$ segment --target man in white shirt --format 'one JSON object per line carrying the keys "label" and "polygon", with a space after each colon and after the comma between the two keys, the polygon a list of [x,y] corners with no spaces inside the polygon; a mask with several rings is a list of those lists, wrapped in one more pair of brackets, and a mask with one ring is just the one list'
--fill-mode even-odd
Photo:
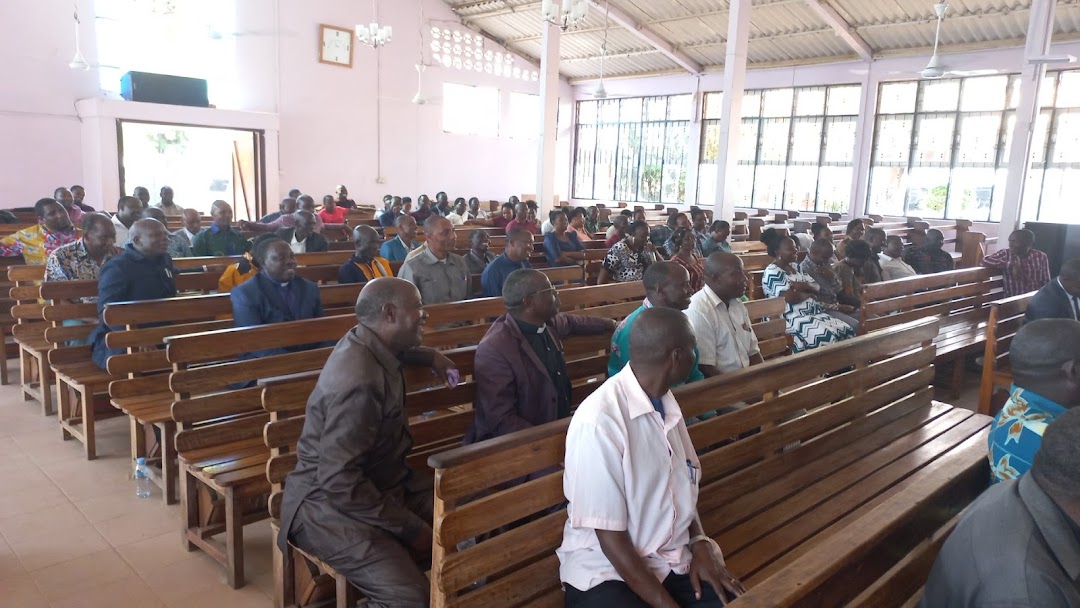
{"label": "man in white shirt", "polygon": [[883,282],[917,275],[917,273],[913,268],[902,259],[904,245],[902,240],[899,236],[891,235],[886,238],[886,245],[885,249],[879,256],[882,278]]}
{"label": "man in white shirt", "polygon": [[631,329],[630,362],[582,403],[568,427],[563,490],[569,502],[563,542],[557,553],[561,563],[560,576],[566,591],[566,606],[584,608],[614,606],[624,607],[713,608],[744,592],[742,585],[726,568],[718,545],[704,533],[696,509],[701,467],[683,420],[684,415],[668,387],[686,377],[694,363],[695,339],[687,318],[675,309],[653,308],[643,311]]}
{"label": "man in white shirt", "polygon": [[195,237],[201,230],[201,217],[198,211],[194,209],[185,209],[182,214],[184,223],[184,227],[174,233],[182,237],[186,240],[189,248]]}
{"label": "man in white shirt", "polygon": [[468,219],[465,199],[458,199],[458,201],[451,212],[445,217],[455,226],[460,226],[464,225]]}
{"label": "man in white shirt", "polygon": [[747,309],[740,300],[746,289],[746,280],[741,259],[737,256],[726,252],[715,252],[707,258],[704,265],[704,278],[705,286],[691,297],[689,308],[685,311],[696,336],[699,353],[699,369],[707,377],[738,370],[763,361],[756,336],[753,330]]}
{"label": "man in white shirt", "polygon": [[129,233],[132,225],[143,217],[143,210],[141,201],[137,198],[132,196],[124,196],[118,200],[118,209],[112,218],[112,222],[116,230],[116,242],[118,246],[123,247],[129,240]]}

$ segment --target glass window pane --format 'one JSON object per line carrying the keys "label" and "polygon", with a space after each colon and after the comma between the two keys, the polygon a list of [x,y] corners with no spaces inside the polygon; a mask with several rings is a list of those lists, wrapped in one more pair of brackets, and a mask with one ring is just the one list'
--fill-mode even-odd
{"label": "glass window pane", "polygon": [[1080,112],[1062,112],[1058,114],[1056,125],[1051,162],[1056,163],[1080,163]]}
{"label": "glass window pane", "polygon": [[756,168],[751,165],[739,165],[736,170],[734,189],[735,205],[748,207],[753,204],[754,191],[753,193]]}
{"label": "glass window pane", "polygon": [[881,86],[878,104],[878,114],[896,114],[911,113],[915,112],[915,106],[918,83],[913,81],[909,82],[888,83]]}
{"label": "glass window pane", "polygon": [[693,97],[690,95],[677,95],[669,98],[669,102],[667,118],[669,120],[686,121],[690,120],[693,112]]}
{"label": "glass window pane", "polygon": [[503,131],[512,138],[538,140],[541,116],[540,96],[516,92],[510,92],[509,96],[508,121],[507,128]]}
{"label": "glass window pane", "polygon": [[984,114],[962,115],[960,119],[960,131],[959,146],[957,152],[957,164],[987,164],[992,166],[996,163],[997,153],[997,147],[1001,125],[1001,114]]}
{"label": "glass window pane", "polygon": [[796,90],[796,101],[795,114],[798,116],[816,116],[824,114],[826,92],[826,88],[800,88]]}
{"label": "glass window pane", "polygon": [[852,163],[856,144],[856,118],[830,118],[826,120],[825,149],[824,161],[828,163]]}
{"label": "glass window pane", "polygon": [[762,165],[756,168],[754,184],[753,206],[757,208],[767,208],[778,209],[782,208],[786,166]]}
{"label": "glass window pane", "polygon": [[784,201],[784,209],[791,209],[803,211],[814,210],[816,197],[818,170],[818,166],[791,166],[787,170]]}
{"label": "glass window pane", "polygon": [[639,122],[642,120],[642,98],[629,98],[621,100],[620,108],[619,121],[624,123]]}
{"label": "glass window pane", "polygon": [[712,93],[706,93],[704,101],[704,119],[722,119],[722,108],[723,94],[720,92],[714,92]]}
{"label": "glass window pane", "polygon": [[702,207],[708,207],[713,205],[717,202],[716,191],[718,168],[715,163],[708,162],[704,162],[699,165],[698,172],[698,189],[697,204]]}
{"label": "glass window pane", "polygon": [[619,100],[606,100],[600,102],[600,121],[606,123],[617,123],[619,120]]}
{"label": "glass window pane", "polygon": [[762,124],[761,148],[759,162],[786,162],[787,158],[790,129],[790,119],[763,119]]}
{"label": "glass window pane", "polygon": [[1037,220],[1047,222],[1076,223],[1076,198],[1075,194],[1080,188],[1080,171],[1066,169],[1047,169]]}
{"label": "glass window pane", "polygon": [[740,140],[738,154],[738,160],[741,162],[754,162],[757,157],[758,149],[758,140],[760,119],[743,119],[740,134]]}
{"label": "glass window pane", "polygon": [[[1044,163],[1046,158],[1051,112],[1045,110],[1040,113],[1033,130],[1031,153],[1031,159],[1033,163]],[[1007,119],[1003,144],[1002,165],[1007,165],[1010,159],[1013,131],[1015,127],[1016,118],[1015,114],[1010,114]]]}
{"label": "glass window pane", "polygon": [[500,95],[499,90],[491,87],[478,87],[444,83],[443,118],[443,130],[449,133],[493,137],[498,136]]}
{"label": "glass window pane", "polygon": [[1072,71],[1067,71],[1060,74],[1060,82],[1056,102],[1056,107],[1076,107],[1080,106],[1080,72]]}
{"label": "glass window pane", "polygon": [[663,172],[663,156],[665,123],[648,123],[642,125],[641,136],[640,167],[638,194],[638,201],[655,202],[660,200],[660,191]]}
{"label": "glass window pane", "polygon": [[610,200],[615,199],[614,188],[616,172],[616,155],[618,150],[619,134],[619,127],[613,124],[600,126],[598,130],[594,193],[593,199]]}
{"label": "glass window pane", "polygon": [[871,171],[868,201],[868,211],[878,214],[887,215],[905,216],[906,212],[904,204],[907,184],[907,172],[905,168],[899,167],[874,167]]}
{"label": "glass window pane", "polygon": [[718,156],[720,132],[720,124],[716,121],[707,122],[703,125],[702,142],[700,157],[701,163],[710,162],[715,162]]}
{"label": "glass window pane", "polygon": [[764,91],[764,97],[762,115],[764,117],[788,117],[792,115],[794,90],[790,88],[785,88],[781,89],[772,89]]}
{"label": "glass window pane", "polygon": [[859,115],[860,109],[862,86],[843,86],[829,87],[828,96],[827,115]]}
{"label": "glass window pane", "polygon": [[741,117],[756,117],[760,116],[761,107],[761,91],[746,91],[741,106]]}
{"label": "glass window pane", "polygon": [[910,154],[910,150],[914,120],[913,116],[899,115],[901,116],[878,116],[877,131],[875,137],[873,165],[895,164],[907,166]]}
{"label": "glass window pane", "polygon": [[645,99],[645,116],[644,120],[649,121],[660,121],[665,120],[667,113],[667,98],[663,97],[651,97]]}
{"label": "glass window pane", "polygon": [[596,140],[596,127],[592,125],[580,125],[577,130],[576,149],[574,172],[574,185],[573,190],[575,198],[593,199],[593,181],[595,168],[594,164]]}
{"label": "glass window pane", "polygon": [[907,210],[908,214],[924,218],[932,218],[939,219],[944,217],[949,185],[949,169],[942,168],[918,167],[912,169],[909,176],[909,186],[907,196]]}
{"label": "glass window pane", "polygon": [[917,127],[917,141],[914,159],[915,164],[926,163],[950,163],[954,144],[953,132],[956,120],[953,115],[940,116],[932,115],[918,118]]}
{"label": "glass window pane", "polygon": [[[1039,106],[1043,108],[1054,106],[1055,92],[1055,74],[1047,74],[1041,86],[1039,96]],[[1018,107],[1020,95],[1021,81],[1018,76],[1013,76],[1008,108],[1013,109]]]}
{"label": "glass window pane", "polygon": [[818,164],[822,145],[822,125],[823,121],[820,117],[810,119],[799,119],[794,122],[792,136],[791,162],[811,163]]}
{"label": "glass window pane", "polygon": [[990,76],[964,79],[962,89],[961,111],[990,111],[1003,110],[1006,103],[1006,90],[1008,82],[1008,76]]}
{"label": "glass window pane", "polygon": [[689,139],[689,124],[685,122],[673,123],[668,123],[664,151],[664,162],[662,182],[661,202],[670,203],[680,203],[686,200],[687,156],[687,151]]}
{"label": "glass window pane", "polygon": [[849,208],[849,201],[851,194],[852,179],[854,174],[854,169],[850,167],[836,167],[824,166],[820,168],[817,196],[817,206],[815,210],[821,212],[837,212],[846,213]]}
{"label": "glass window pane", "polygon": [[619,126],[618,135],[620,142],[618,147],[616,173],[615,194],[614,199],[634,201],[638,200],[638,178],[639,156],[641,149],[640,124],[625,124]]}
{"label": "glass window pane", "polygon": [[947,79],[936,81],[921,81],[921,90],[920,112],[953,111],[957,110],[960,85],[959,79]]}
{"label": "glass window pane", "polygon": [[578,124],[595,124],[598,116],[598,106],[596,101],[582,101],[578,103]]}
{"label": "glass window pane", "polygon": [[991,168],[956,168],[952,174],[952,180],[949,191],[948,217],[952,219],[967,219],[975,221],[988,221],[996,179],[995,170]]}

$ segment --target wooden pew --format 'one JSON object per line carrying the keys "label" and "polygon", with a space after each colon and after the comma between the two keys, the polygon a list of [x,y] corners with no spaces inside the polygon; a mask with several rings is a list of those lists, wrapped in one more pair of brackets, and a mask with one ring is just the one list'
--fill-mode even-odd
{"label": "wooden pew", "polygon": [[9,383],[10,360],[19,356],[19,347],[12,334],[12,328],[17,323],[11,312],[14,305],[18,303],[14,298],[10,298],[10,289],[16,285],[7,277],[7,269],[14,266],[20,266],[26,264],[21,255],[12,257],[0,258],[0,272],[4,278],[0,280],[0,292],[6,295],[0,297],[0,344],[4,348],[0,362],[0,384],[5,385]]}
{"label": "wooden pew", "polygon": [[992,402],[996,388],[1004,386],[1007,391],[1013,380],[1008,355],[1011,342],[1024,323],[1026,310],[1031,300],[1037,292],[1031,292],[1024,294],[990,302],[989,307],[990,311],[988,316],[978,408],[980,414],[995,415],[997,409]]}
{"label": "wooden pew", "polygon": [[918,318],[932,316],[941,319],[940,334],[934,340],[937,351],[937,364],[953,362],[952,394],[955,399],[962,388],[965,372],[965,357],[982,352],[985,344],[987,324],[990,309],[987,303],[1001,296],[1002,278],[989,269],[975,268],[957,270],[934,274],[921,275],[863,286],[860,297],[862,304],[858,331],[860,335],[905,323]]}
{"label": "wooden pew", "polygon": [[[745,408],[692,425],[689,431],[700,452],[703,470],[698,508],[706,531],[723,547],[728,565],[750,588],[749,595],[731,606],[842,605],[890,574],[890,569],[943,527],[989,483],[984,444],[989,418],[931,401],[934,351],[932,340],[938,333],[938,320],[925,319],[675,389],[685,416],[697,416],[724,404],[753,403]],[[435,455],[428,459],[436,474],[431,606],[439,608],[558,606],[563,602],[554,550],[561,544],[565,515],[561,465],[568,421],[562,421]],[[532,474],[532,480],[506,490],[500,484]],[[497,529],[524,520],[529,522],[497,535]],[[476,544],[458,551],[459,543],[472,539]],[[855,366],[837,373],[837,361]]]}
{"label": "wooden pew", "polygon": [[18,346],[21,391],[24,401],[37,400],[41,405],[43,415],[49,416],[53,414],[52,375],[47,359],[51,344],[44,339],[44,332],[48,325],[42,316],[43,303],[39,301],[39,284],[44,277],[44,266],[12,266],[7,269],[7,279],[15,285],[9,291],[11,299],[15,302],[10,311],[15,323],[10,330]]}

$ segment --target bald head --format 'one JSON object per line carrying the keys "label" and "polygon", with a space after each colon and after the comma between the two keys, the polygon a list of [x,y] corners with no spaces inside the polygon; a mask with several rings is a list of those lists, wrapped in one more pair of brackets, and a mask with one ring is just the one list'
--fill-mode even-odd
{"label": "bald head", "polygon": [[422,344],[423,327],[428,314],[422,309],[420,293],[412,283],[395,277],[387,277],[369,281],[361,291],[356,303],[355,310],[359,325],[374,333],[383,344],[394,354],[399,354]]}
{"label": "bald head", "polygon": [[149,207],[144,209],[142,213],[145,218],[157,220],[166,226],[167,218],[163,210],[159,207]]}
{"label": "bald head", "polygon": [[378,255],[382,243],[382,239],[376,230],[370,226],[364,225],[359,225],[353,232],[353,238],[355,242],[355,249],[356,255],[363,263],[369,263]]}
{"label": "bald head", "polygon": [[164,225],[160,221],[153,219],[140,219],[132,224],[129,233],[129,238],[135,250],[147,257],[152,257],[166,254],[168,249],[168,234]]}
{"label": "bald head", "polygon": [[685,381],[689,375],[694,362],[693,351],[696,345],[696,340],[688,318],[678,310],[654,307],[643,311],[636,317],[630,331],[630,364],[638,376],[658,375],[663,376],[661,385],[668,386]]}
{"label": "bald head", "polygon": [[720,299],[726,302],[740,298],[746,292],[746,280],[742,260],[736,255],[722,251],[711,254],[705,261],[704,267],[705,283]]}
{"label": "bald head", "polygon": [[1071,319],[1042,319],[1025,324],[1017,333],[1010,346],[1009,357],[1016,385],[1040,395],[1065,407],[1080,405],[1080,323]]}
{"label": "bald head", "polygon": [[1034,476],[1041,488],[1060,502],[1075,502],[1080,501],[1080,442],[1076,441],[1080,433],[1080,408],[1074,408],[1058,416],[1045,430],[1038,450],[1035,455],[1030,473]]}
{"label": "bald head", "polygon": [[692,293],[688,271],[677,262],[661,261],[652,264],[647,268],[643,276],[643,283],[650,302],[656,306],[686,310],[689,306]]}
{"label": "bald head", "polygon": [[420,298],[418,290],[411,282],[395,277],[386,277],[369,281],[360,292],[355,307],[356,318],[366,325],[375,325],[383,321],[389,306],[393,306],[395,302],[406,302],[409,295],[415,295],[418,307]]}

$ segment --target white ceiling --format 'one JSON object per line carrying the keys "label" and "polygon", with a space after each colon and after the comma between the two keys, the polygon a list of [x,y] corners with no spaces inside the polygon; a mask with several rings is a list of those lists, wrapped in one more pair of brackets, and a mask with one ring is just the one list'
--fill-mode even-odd
{"label": "white ceiling", "polygon": [[[874,57],[930,53],[934,37],[933,0],[752,0],[750,40],[748,58],[751,69],[860,59],[856,51],[811,4],[818,2],[832,9],[849,32],[866,43]],[[728,20],[728,0],[609,0],[611,9],[622,13],[680,54],[709,72],[723,68]],[[943,52],[1023,45],[1032,0],[949,0],[950,8],[942,28],[941,43]],[[483,32],[517,54],[538,61],[541,51],[540,0],[445,0],[469,27]],[[685,68],[637,34],[611,20],[606,32],[608,53],[603,72],[610,76],[631,76],[686,72]],[[560,73],[569,80],[594,78],[600,75],[599,52],[605,38],[604,0],[599,0],[599,8],[593,7],[584,23],[564,33],[561,40]],[[1080,0],[1057,0],[1054,42],[1080,39]]]}

